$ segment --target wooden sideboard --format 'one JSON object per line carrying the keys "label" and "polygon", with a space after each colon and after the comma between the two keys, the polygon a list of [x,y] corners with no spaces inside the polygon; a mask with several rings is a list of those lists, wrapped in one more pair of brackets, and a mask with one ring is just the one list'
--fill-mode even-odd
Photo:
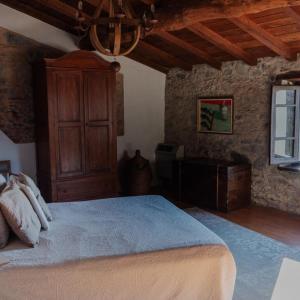
{"label": "wooden sideboard", "polygon": [[244,207],[249,206],[251,202],[251,165],[249,164],[223,161],[219,160],[191,158],[193,159],[185,159],[178,161],[178,177],[179,197],[180,201],[186,202],[190,202],[200,207],[204,207],[224,211],[229,211]]}

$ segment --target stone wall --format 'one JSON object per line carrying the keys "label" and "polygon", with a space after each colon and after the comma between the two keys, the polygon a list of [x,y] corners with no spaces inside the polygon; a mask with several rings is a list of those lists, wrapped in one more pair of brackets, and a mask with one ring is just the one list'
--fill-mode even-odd
{"label": "stone wall", "polygon": [[61,56],[63,52],[41,44],[25,37],[12,32],[0,27],[0,128],[14,143],[29,143],[34,142],[34,117],[33,100],[32,77],[33,72],[32,67],[34,62],[44,57],[52,58]]}
{"label": "stone wall", "polygon": [[[249,66],[241,62],[232,62],[224,63],[221,72],[205,65],[195,66],[191,72],[174,69],[168,74],[166,90],[165,135],[166,142],[173,142],[185,145],[186,155],[225,159],[248,159],[253,165],[252,200],[259,204],[274,207],[293,212],[300,213],[300,174],[294,174],[278,170],[276,166],[269,166],[270,113],[271,97],[271,77],[278,74],[296,70],[300,71],[300,59],[296,62],[288,62],[280,58],[266,58],[259,61],[257,66]],[[234,96],[234,135],[204,134],[197,133],[196,124],[196,102],[198,97],[206,97],[229,96]]]}

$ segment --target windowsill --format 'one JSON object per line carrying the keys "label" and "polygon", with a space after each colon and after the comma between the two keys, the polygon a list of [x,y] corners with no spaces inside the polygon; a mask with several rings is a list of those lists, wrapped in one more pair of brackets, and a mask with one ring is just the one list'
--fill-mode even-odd
{"label": "windowsill", "polygon": [[300,173],[300,162],[295,162],[297,163],[282,164],[278,165],[278,169],[284,171],[286,171],[296,173]]}

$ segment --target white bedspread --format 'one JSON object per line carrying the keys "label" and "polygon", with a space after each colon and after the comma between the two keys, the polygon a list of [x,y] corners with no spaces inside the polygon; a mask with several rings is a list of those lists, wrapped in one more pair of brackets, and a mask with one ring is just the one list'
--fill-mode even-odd
{"label": "white bedspread", "polygon": [[0,266],[0,299],[31,299],[67,300],[76,299],[126,299],[130,300],[165,299],[204,299],[228,300],[232,298],[235,276],[235,265],[231,254],[222,240],[197,221],[171,204],[160,196],[145,196],[49,205],[55,217],[49,232],[42,232],[39,246],[33,249],[25,246],[17,241],[12,242],[9,246],[0,252],[0,258],[10,261]]}

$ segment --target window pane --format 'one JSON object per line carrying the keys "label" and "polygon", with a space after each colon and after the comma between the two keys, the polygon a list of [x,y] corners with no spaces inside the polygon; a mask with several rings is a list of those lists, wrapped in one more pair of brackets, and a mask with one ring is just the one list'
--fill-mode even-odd
{"label": "window pane", "polygon": [[294,157],[294,140],[278,140],[276,141],[275,142],[275,149],[274,153],[275,157],[280,158],[290,158]]}
{"label": "window pane", "polygon": [[284,137],[294,137],[295,135],[295,107],[277,107],[276,110],[276,126],[275,135],[278,139],[280,137],[286,138]]}
{"label": "window pane", "polygon": [[280,90],[276,92],[276,105],[294,105],[296,101],[296,91],[294,90]]}

